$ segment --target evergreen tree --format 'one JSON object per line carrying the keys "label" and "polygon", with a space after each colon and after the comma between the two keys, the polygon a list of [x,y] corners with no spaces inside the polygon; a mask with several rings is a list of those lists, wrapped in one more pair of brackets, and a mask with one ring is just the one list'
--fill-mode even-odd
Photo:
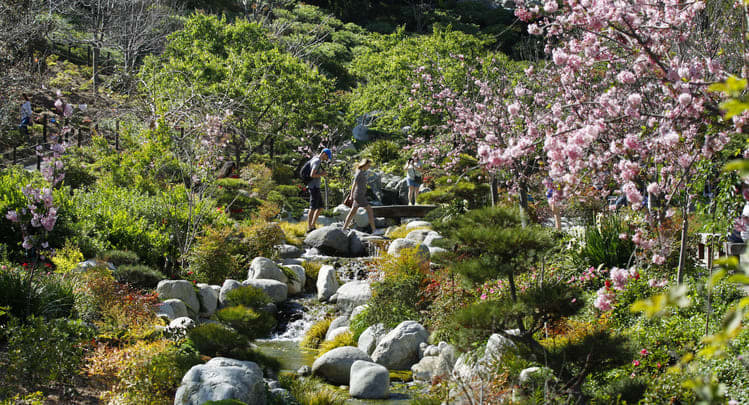
{"label": "evergreen tree", "polygon": [[518,276],[540,266],[541,259],[546,251],[552,247],[554,243],[548,231],[538,225],[523,226],[523,214],[518,208],[491,207],[471,211],[437,226],[447,238],[443,246],[449,248],[450,253],[443,257],[454,272],[458,273],[470,284],[480,284],[488,280],[502,279],[508,282],[509,294],[497,299],[491,298],[474,303],[458,311],[452,316],[462,327],[460,339],[469,341],[496,333],[506,334],[506,330],[515,328],[519,330],[518,339],[531,342],[534,333],[541,329],[544,323],[574,314],[582,305],[578,291],[561,282],[544,280],[541,276],[521,289],[518,284]]}

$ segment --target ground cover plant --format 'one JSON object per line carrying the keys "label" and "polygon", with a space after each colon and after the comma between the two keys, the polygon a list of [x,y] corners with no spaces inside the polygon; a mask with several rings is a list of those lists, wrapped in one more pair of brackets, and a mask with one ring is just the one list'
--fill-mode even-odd
{"label": "ground cover plant", "polygon": [[[330,217],[350,187],[353,163],[363,158],[374,159],[370,198],[397,200],[405,190],[403,165],[414,154],[421,160],[425,184],[417,202],[438,205],[426,218],[443,237],[428,258],[411,250],[367,260],[373,296],[366,309],[350,321],[350,331],[324,342],[332,313],[309,328],[302,345],[320,352],[350,344],[369,326],[417,320],[431,333],[430,343],[448,342],[461,353],[482,355],[487,339],[496,333],[517,347],[490,364],[475,386],[444,377],[431,381],[431,392],[413,403],[449,403],[464,394],[481,403],[749,403],[747,260],[698,260],[697,252],[735,248],[746,238],[747,157],[747,6],[722,2],[557,1],[507,3],[492,9],[482,2],[298,1],[270,2],[145,0],[100,2],[13,0],[0,5],[0,198],[0,403],[171,403],[184,373],[213,356],[228,356],[260,363],[269,378],[280,365],[253,346],[278,326],[269,297],[253,287],[236,287],[210,321],[177,333],[155,314],[161,301],[154,289],[161,280],[185,280],[195,286],[246,280],[249,263],[257,256],[279,259],[277,246],[285,242],[304,249],[308,191],[297,174],[304,162],[327,146],[334,151],[324,181]],[[277,378],[299,403],[344,403],[347,394],[316,379],[283,374]],[[315,292],[320,263],[304,260],[307,292]],[[32,109],[26,125],[18,113],[27,97]],[[387,233],[391,239],[407,236],[412,230],[402,226]],[[560,230],[550,230],[556,213],[560,215]]]}

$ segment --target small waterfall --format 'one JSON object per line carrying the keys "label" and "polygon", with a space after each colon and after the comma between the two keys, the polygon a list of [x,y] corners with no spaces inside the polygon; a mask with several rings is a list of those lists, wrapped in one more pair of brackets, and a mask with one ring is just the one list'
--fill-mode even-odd
{"label": "small waterfall", "polygon": [[275,333],[268,340],[272,341],[276,340],[295,341],[300,341],[311,325],[320,320],[325,316],[327,306],[318,302],[314,294],[307,294],[299,298],[289,300],[279,305],[279,322]]}

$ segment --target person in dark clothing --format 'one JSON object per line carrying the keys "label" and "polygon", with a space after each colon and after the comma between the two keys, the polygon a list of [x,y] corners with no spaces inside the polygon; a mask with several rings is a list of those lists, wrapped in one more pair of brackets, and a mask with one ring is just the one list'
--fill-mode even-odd
{"label": "person in dark clothing", "polygon": [[332,153],[330,149],[324,148],[318,156],[313,157],[310,161],[310,174],[311,180],[306,184],[310,193],[310,207],[308,217],[308,225],[307,233],[315,229],[317,220],[323,207],[323,201],[320,187],[321,181],[320,179],[328,174],[321,166],[322,163],[332,159]]}

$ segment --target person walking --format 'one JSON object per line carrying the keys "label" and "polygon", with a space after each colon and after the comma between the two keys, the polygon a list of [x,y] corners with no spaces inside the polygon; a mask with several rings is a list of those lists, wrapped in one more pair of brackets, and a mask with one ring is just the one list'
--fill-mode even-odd
{"label": "person walking", "polygon": [[350,194],[353,199],[353,201],[350,212],[345,219],[343,227],[344,230],[348,229],[359,207],[364,207],[367,212],[369,225],[372,233],[375,233],[374,215],[373,210],[366,196],[367,190],[367,171],[371,166],[373,162],[368,158],[362,160],[357,164],[353,182],[351,187]]}
{"label": "person walking", "polygon": [[33,113],[32,109],[29,95],[23,92],[22,99],[23,97],[20,113],[21,111],[21,121],[19,125],[22,135],[27,136],[28,134],[28,127],[32,122],[33,117]]}
{"label": "person walking", "polygon": [[420,186],[423,180],[421,172],[421,163],[415,155],[408,159],[408,161],[405,167],[407,177],[408,193],[408,205],[416,205],[416,199],[418,195]]}
{"label": "person walking", "polygon": [[309,161],[310,167],[310,176],[311,180],[306,184],[310,193],[310,208],[308,216],[308,223],[307,232],[310,232],[316,229],[316,223],[323,207],[323,201],[320,187],[321,183],[321,178],[327,175],[327,172],[322,168],[321,164],[332,159],[332,153],[330,149],[324,148],[319,155],[314,157]]}

